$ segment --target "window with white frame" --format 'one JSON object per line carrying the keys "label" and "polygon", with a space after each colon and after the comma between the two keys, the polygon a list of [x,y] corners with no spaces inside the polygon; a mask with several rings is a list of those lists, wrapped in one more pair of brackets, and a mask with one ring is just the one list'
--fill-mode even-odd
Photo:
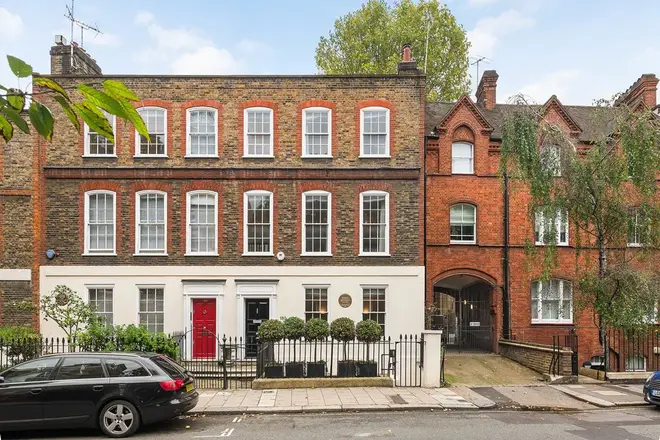
{"label": "window with white frame", "polygon": [[568,217],[566,212],[560,211],[553,215],[544,214],[544,213],[538,210],[535,214],[535,245],[544,245],[554,241],[557,245],[564,246],[568,246]]}
{"label": "window with white frame", "polygon": [[360,152],[361,156],[370,157],[388,157],[390,153],[389,148],[390,124],[390,113],[389,109],[382,107],[368,107],[361,110],[361,148]]}
{"label": "window with white frame", "polygon": [[85,194],[85,248],[84,250],[86,254],[115,254],[116,230],[115,212],[116,204],[115,200],[116,194],[111,191],[90,191]]}
{"label": "window with white frame", "polygon": [[542,167],[556,177],[561,177],[561,148],[557,145],[552,144],[542,145],[540,152],[540,158]]}
{"label": "window with white frame", "polygon": [[149,133],[149,137],[145,137],[136,132],[136,156],[166,156],[167,134],[167,109],[156,107],[142,107],[137,110],[144,121],[147,129]]}
{"label": "window with white frame", "polygon": [[188,221],[187,230],[187,254],[213,255],[217,254],[217,193],[208,191],[196,191],[187,193],[187,217]]}
{"label": "window with white frame", "polygon": [[450,243],[463,244],[476,244],[476,207],[470,204],[462,203],[453,205],[450,207]]}
{"label": "window with white frame", "polygon": [[368,191],[360,194],[360,232],[361,254],[368,255],[389,255],[389,193],[378,191]]}
{"label": "window with white frame", "polygon": [[454,142],[452,145],[452,174],[474,174],[474,148],[473,144],[466,142]]}
{"label": "window with white frame", "polygon": [[166,207],[167,194],[159,191],[145,191],[136,193],[136,253],[141,254],[166,254],[166,233],[167,205]]}
{"label": "window with white frame", "polygon": [[[85,156],[114,156],[116,155],[114,142],[112,142],[102,135],[93,131],[85,122],[84,126],[85,144],[85,148],[84,152]],[[102,110],[112,128],[114,135],[115,129],[116,117]]]}
{"label": "window with white frame", "polygon": [[248,157],[273,157],[273,110],[269,108],[254,107],[245,109],[244,114],[244,134],[245,132],[244,146],[245,150],[244,155]]}
{"label": "window with white frame", "polygon": [[331,130],[332,118],[330,109],[321,107],[307,108],[303,110],[303,157],[331,157]]}
{"label": "window with white frame", "polygon": [[369,319],[377,322],[382,327],[382,335],[385,335],[386,311],[385,305],[386,297],[386,291],[385,287],[365,287],[363,290],[363,320],[367,320]]}
{"label": "window with white frame", "polygon": [[630,209],[628,223],[628,247],[640,247],[647,243],[648,241],[650,230],[650,222],[648,217],[642,208],[638,207]]}
{"label": "window with white frame", "polygon": [[217,120],[217,110],[213,108],[201,107],[196,108],[189,108],[187,111],[187,156],[212,157],[217,156],[218,147],[218,140],[217,135],[218,131]]}
{"label": "window with white frame", "polygon": [[305,320],[308,321],[311,319],[316,318],[322,319],[328,321],[328,287],[305,287]]}
{"label": "window with white frame", "polygon": [[160,333],[164,332],[164,289],[160,287],[141,287],[139,290],[139,325],[144,328],[153,333]]}
{"label": "window with white frame", "polygon": [[308,254],[329,255],[331,251],[331,194],[324,191],[310,191],[303,193],[303,254]]}
{"label": "window with white frame", "polygon": [[272,201],[272,193],[265,191],[247,191],[244,197],[244,253],[250,255],[272,255],[273,228],[272,221],[273,216]]}
{"label": "window with white frame", "polygon": [[572,308],[572,287],[569,281],[558,279],[552,279],[547,281],[536,281],[532,282],[531,311],[532,323],[573,323]]}
{"label": "window with white frame", "polygon": [[109,287],[96,287],[94,288],[88,288],[88,303],[98,318],[108,326],[113,326],[113,288]]}
{"label": "window with white frame", "polygon": [[633,372],[638,371],[646,371],[646,366],[647,360],[645,356],[641,354],[632,354],[627,356],[625,362],[625,370]]}

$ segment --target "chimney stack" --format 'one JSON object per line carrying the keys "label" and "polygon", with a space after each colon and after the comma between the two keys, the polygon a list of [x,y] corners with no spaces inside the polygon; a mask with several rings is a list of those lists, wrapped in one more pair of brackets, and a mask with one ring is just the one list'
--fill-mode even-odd
{"label": "chimney stack", "polygon": [[409,74],[415,75],[421,73],[417,68],[416,60],[415,62],[412,58],[411,51],[411,44],[404,44],[402,48],[402,61],[398,63],[398,74]]}
{"label": "chimney stack", "polygon": [[621,95],[614,103],[615,106],[623,105],[627,105],[631,107],[635,107],[641,103],[642,103],[649,108],[655,108],[657,105],[657,99],[656,95],[657,89],[657,85],[659,81],[655,74],[643,74],[640,78]]}
{"label": "chimney stack", "polygon": [[51,75],[102,75],[102,70],[93,58],[82,48],[76,43],[67,44],[67,40],[62,35],[56,35],[54,43],[50,50],[51,64]]}
{"label": "chimney stack", "polygon": [[477,104],[478,104],[489,110],[494,108],[496,103],[496,95],[497,81],[499,76],[495,70],[485,70],[476,91]]}

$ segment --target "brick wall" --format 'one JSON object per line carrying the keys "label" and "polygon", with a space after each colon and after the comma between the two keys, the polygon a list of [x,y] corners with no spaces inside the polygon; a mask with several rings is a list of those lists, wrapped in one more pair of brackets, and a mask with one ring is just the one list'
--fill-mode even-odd
{"label": "brick wall", "polygon": [[[543,374],[548,374],[553,357],[552,345],[535,344],[504,340],[499,340],[499,351],[501,355],[517,362],[526,367]],[[571,351],[561,349],[559,361],[559,376],[570,376],[572,372],[571,365]]]}
{"label": "brick wall", "polygon": [[0,327],[7,326],[30,325],[33,321],[33,313],[17,307],[17,303],[25,301],[30,301],[32,297],[32,286],[30,281],[0,281]]}

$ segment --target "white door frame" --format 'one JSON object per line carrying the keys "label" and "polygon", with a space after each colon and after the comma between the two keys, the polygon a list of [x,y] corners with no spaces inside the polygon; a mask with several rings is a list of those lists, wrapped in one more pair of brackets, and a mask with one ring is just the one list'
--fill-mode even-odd
{"label": "white door frame", "polygon": [[[269,299],[269,319],[277,319],[277,282],[260,283],[258,282],[237,282],[236,296],[237,298],[237,337],[242,338],[245,345],[246,341],[246,329],[245,322],[246,318],[245,299]],[[242,357],[246,356],[243,352]]]}
{"label": "white door frame", "polygon": [[[183,288],[184,302],[183,312],[184,314],[183,318],[186,346],[186,360],[192,360],[193,356],[192,347],[193,334],[192,333],[192,326],[193,322],[192,313],[193,309],[192,304],[194,299],[203,299],[214,298],[216,301],[216,326],[215,333],[220,339],[222,336],[222,315],[224,295],[224,283],[201,283],[197,284],[193,283],[189,284],[185,283]],[[219,356],[218,350],[216,350],[216,357]]]}

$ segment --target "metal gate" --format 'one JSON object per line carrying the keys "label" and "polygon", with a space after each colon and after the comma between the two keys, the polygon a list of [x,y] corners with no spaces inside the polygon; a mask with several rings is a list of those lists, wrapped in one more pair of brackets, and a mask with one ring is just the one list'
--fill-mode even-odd
{"label": "metal gate", "polygon": [[423,334],[418,339],[417,335],[405,335],[395,342],[394,356],[393,363],[390,367],[394,377],[395,386],[400,387],[421,387],[422,383],[422,371],[424,364],[424,352],[425,344]]}
{"label": "metal gate", "polygon": [[548,373],[551,375],[562,375],[563,372],[561,366],[561,352],[567,350],[571,350],[571,375],[576,376],[579,374],[578,352],[578,337],[573,330],[567,335],[554,335],[553,338],[552,351],[553,355],[549,367]]}
{"label": "metal gate", "polygon": [[478,283],[470,288],[458,290],[448,289],[437,289],[434,293],[434,302],[439,315],[437,326],[442,329],[445,336],[445,342],[448,348],[456,348],[460,350],[473,350],[492,351],[492,345],[490,287],[484,283]]}

